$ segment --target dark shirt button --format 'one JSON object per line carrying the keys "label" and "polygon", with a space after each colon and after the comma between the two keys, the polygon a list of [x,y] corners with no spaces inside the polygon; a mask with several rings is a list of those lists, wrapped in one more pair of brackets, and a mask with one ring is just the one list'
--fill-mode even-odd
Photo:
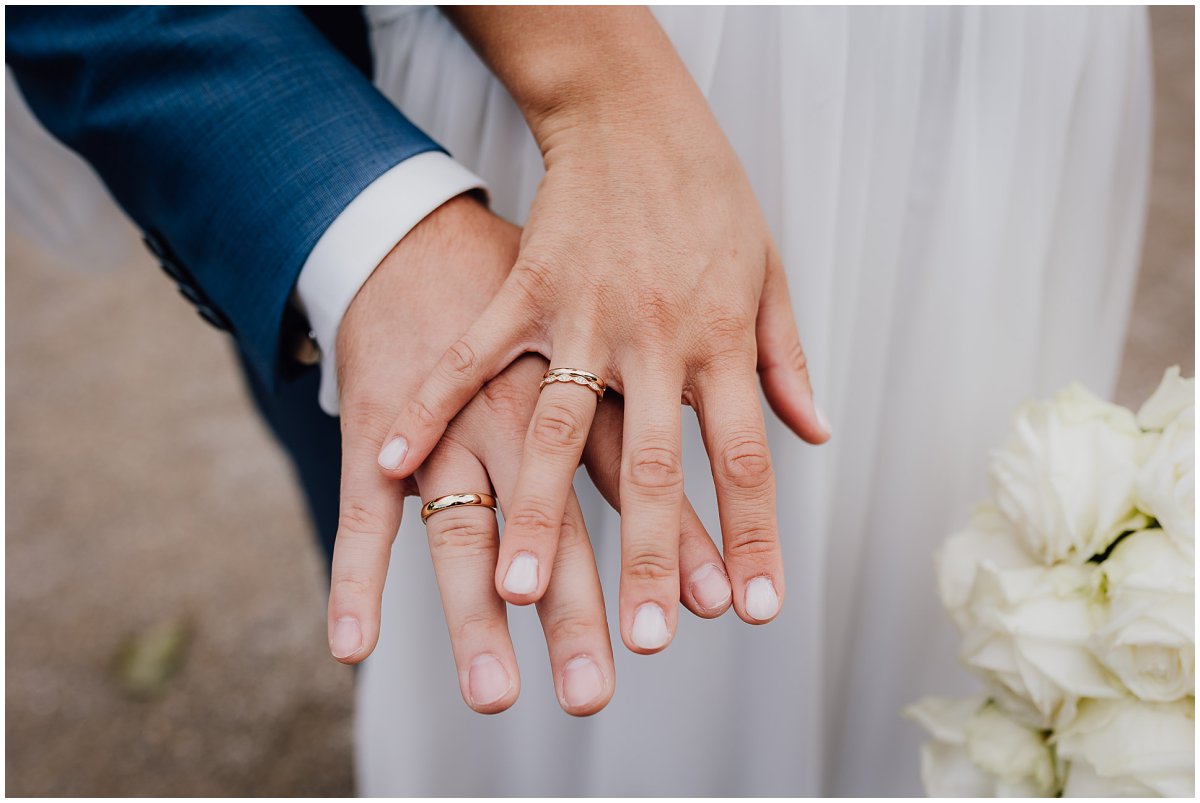
{"label": "dark shirt button", "polygon": [[224,330],[228,329],[227,323],[223,316],[215,310],[207,305],[202,304],[197,306],[197,311],[201,318],[219,330]]}
{"label": "dark shirt button", "polygon": [[189,285],[181,282],[178,286],[178,291],[189,301],[193,304],[199,306],[203,305],[204,300],[196,289]]}
{"label": "dark shirt button", "polygon": [[143,237],[143,242],[153,255],[161,261],[165,258],[165,250],[157,236],[152,233],[145,233]]}
{"label": "dark shirt button", "polygon": [[163,259],[160,263],[160,265],[163,270],[169,277],[178,282],[184,281],[182,272],[176,263],[168,259]]}

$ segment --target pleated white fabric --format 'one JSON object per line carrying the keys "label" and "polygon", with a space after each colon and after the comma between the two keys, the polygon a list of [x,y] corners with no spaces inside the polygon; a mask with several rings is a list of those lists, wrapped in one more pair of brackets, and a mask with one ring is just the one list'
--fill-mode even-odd
{"label": "pleated white fabric", "polygon": [[[816,450],[771,425],[789,593],[783,615],[769,627],[748,627],[731,614],[711,623],[682,615],[679,635],[665,654],[641,658],[618,646],[616,698],[590,720],[571,719],[558,708],[534,611],[509,608],[524,690],[514,709],[495,717],[476,716],[462,703],[414,499],[393,551],[380,646],[360,675],[357,722],[359,790],[368,795],[917,795],[917,728],[901,719],[901,707],[927,693],[958,693],[974,686],[955,659],[958,639],[936,599],[931,553],[985,493],[985,452],[1000,441],[1014,405],[1077,378],[1104,395],[1113,387],[1140,250],[1149,166],[1151,80],[1146,12],[1127,8],[657,8],[656,12],[744,162],[782,252],[819,399],[835,424],[832,443]],[[522,222],[542,171],[538,151],[510,98],[441,15],[432,8],[372,9],[379,85],[410,117],[489,183],[496,211]],[[612,613],[619,569],[617,518],[583,480],[578,485]],[[719,532],[710,477],[695,423],[685,416],[687,493],[712,532]]]}

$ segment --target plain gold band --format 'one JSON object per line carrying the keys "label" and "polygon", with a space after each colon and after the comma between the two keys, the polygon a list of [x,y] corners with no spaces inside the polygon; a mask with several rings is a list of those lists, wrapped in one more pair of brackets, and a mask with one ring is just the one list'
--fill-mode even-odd
{"label": "plain gold band", "polygon": [[607,388],[606,383],[595,374],[580,369],[564,368],[552,368],[544,373],[539,389],[543,389],[549,385],[557,383],[574,383],[592,390],[597,396],[597,401],[602,399]]}
{"label": "plain gold band", "polygon": [[421,516],[423,523],[427,523],[429,517],[441,511],[460,506],[481,506],[496,510],[497,504],[495,497],[486,493],[459,493],[440,496],[423,505],[421,511]]}

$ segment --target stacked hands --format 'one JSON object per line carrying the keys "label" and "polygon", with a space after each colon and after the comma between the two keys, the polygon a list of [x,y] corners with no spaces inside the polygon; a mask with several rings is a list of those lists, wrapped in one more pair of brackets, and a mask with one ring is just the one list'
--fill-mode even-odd
{"label": "stacked hands", "polygon": [[[519,678],[504,605],[537,603],[561,706],[570,714],[588,715],[605,707],[615,688],[613,656],[596,563],[571,481],[581,461],[599,492],[621,515],[620,634],[627,648],[646,655],[666,648],[676,630],[678,602],[705,619],[719,616],[731,606],[749,624],[767,623],[778,614],[785,594],[772,470],[755,375],[775,413],[805,441],[822,444],[831,433],[813,398],[782,267],[747,178],[701,95],[656,25],[608,31],[614,37],[649,38],[629,72],[573,79],[556,46],[507,48],[504,10],[492,10],[485,34],[476,30],[485,11],[449,12],[520,105],[543,152],[546,172],[523,232],[497,217],[473,196],[461,196],[441,206],[400,242],[363,286],[342,321],[337,346],[343,437],[343,476],[328,618],[331,652],[344,663],[358,663],[376,646],[386,570],[406,495],[495,494],[505,519],[502,541],[494,512],[482,504],[451,507],[428,516],[428,540],[464,698],[475,711],[494,714],[511,706],[519,694]],[[697,413],[717,492],[724,557],[684,496],[681,451],[681,401]],[[541,381],[549,366],[589,371],[608,384],[603,400],[584,384]],[[632,77],[655,75],[654,88]]]}

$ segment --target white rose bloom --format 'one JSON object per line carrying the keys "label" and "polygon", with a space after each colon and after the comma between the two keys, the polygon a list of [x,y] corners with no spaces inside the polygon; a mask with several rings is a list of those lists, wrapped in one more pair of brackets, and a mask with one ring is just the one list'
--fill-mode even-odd
{"label": "white rose bloom", "polygon": [[935,554],[935,564],[941,600],[961,630],[967,629],[973,620],[968,604],[971,599],[980,565],[1001,569],[1031,567],[1038,565],[1024,550],[1010,521],[996,507],[982,506],[973,512],[967,527],[947,539]]}
{"label": "white rose bloom", "polygon": [[1121,532],[1138,527],[1133,494],[1138,471],[1136,456],[1140,430],[1131,411],[1103,402],[1076,383],[1059,393],[1051,402],[1025,403],[1014,416],[1014,430],[1006,445],[991,454],[990,473],[999,508],[1012,520],[1031,555],[1046,564],[1066,559],[1080,564],[1105,550]]}
{"label": "white rose bloom", "polygon": [[1164,796],[1193,798],[1195,742],[1194,697],[1167,703],[1149,703],[1126,698],[1119,700],[1087,700],[1080,703],[1077,716],[1053,737],[1065,777],[1064,797]]}
{"label": "white rose bloom", "polygon": [[1136,483],[1136,501],[1139,508],[1156,519],[1179,549],[1190,558],[1194,555],[1195,503],[1195,437],[1194,408],[1189,406],[1165,426],[1161,433],[1146,434],[1144,438],[1150,448],[1138,475]]}
{"label": "white rose bloom", "polygon": [[1057,791],[1053,757],[1044,735],[1007,717],[999,708],[981,696],[956,701],[928,698],[907,709],[906,713],[930,732],[934,740],[921,747],[921,775],[927,794],[932,797],[1051,797]]}
{"label": "white rose bloom", "polygon": [[1168,701],[1195,694],[1194,599],[1194,571],[1191,559],[1180,552],[1162,530],[1154,529],[1132,534],[1121,541],[1100,567],[1108,597],[1107,622],[1094,633],[1091,643],[1093,653],[1141,700]]}
{"label": "white rose bloom", "polygon": [[1186,410],[1194,410],[1195,402],[1195,380],[1182,378],[1179,366],[1171,366],[1166,372],[1158,388],[1143,405],[1137,415],[1138,424],[1145,430],[1161,430]]}
{"label": "white rose bloom", "polygon": [[[1063,564],[1004,569],[981,564],[967,606],[972,621],[965,631],[961,656],[965,663],[992,685],[1002,688],[1006,692],[996,695],[1010,711],[1036,727],[1047,728],[1074,715],[1075,703],[1081,697],[1116,698],[1123,693],[1087,646],[1094,627],[1095,601],[1099,579],[1096,565]],[[1028,703],[1025,707],[1004,699],[1011,696]]]}

